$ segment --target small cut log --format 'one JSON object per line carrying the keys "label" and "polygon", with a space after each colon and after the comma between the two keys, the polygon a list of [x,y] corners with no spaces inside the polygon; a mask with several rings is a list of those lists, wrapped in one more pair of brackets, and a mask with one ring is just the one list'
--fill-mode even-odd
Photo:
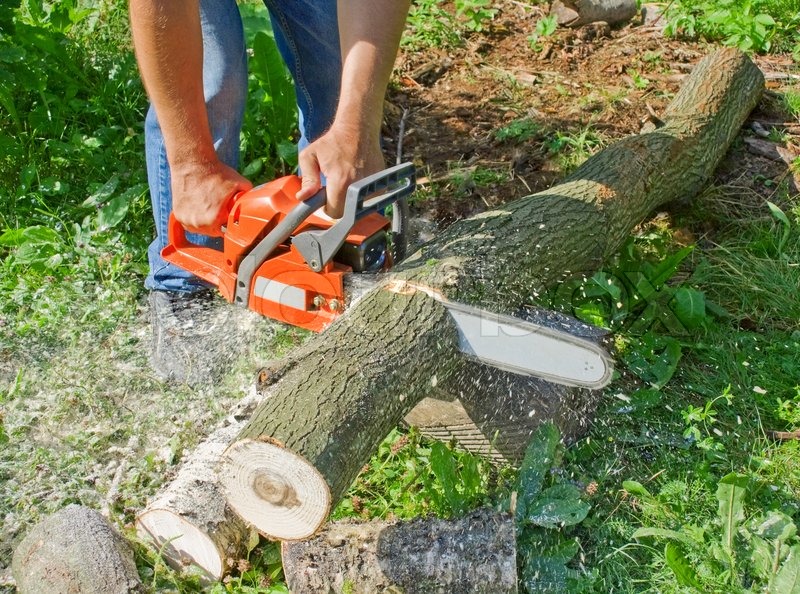
{"label": "small cut log", "polygon": [[292,594],[336,593],[371,594],[391,593],[418,594],[438,593],[507,594],[517,593],[516,545],[513,521],[509,515],[485,509],[455,520],[420,519],[405,523],[380,521],[362,522],[345,521],[333,523],[312,540],[282,543],[283,571]]}
{"label": "small cut log", "polygon": [[12,561],[12,571],[20,594],[43,594],[66,593],[93,594],[124,594],[145,592],[136,568],[132,549],[128,543],[101,514],[93,510],[73,504],[44,519],[29,532],[16,549]]}

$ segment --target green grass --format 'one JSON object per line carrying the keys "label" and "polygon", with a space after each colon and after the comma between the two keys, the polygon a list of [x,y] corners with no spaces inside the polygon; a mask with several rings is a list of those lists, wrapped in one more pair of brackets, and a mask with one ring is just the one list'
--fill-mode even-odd
{"label": "green grass", "polygon": [[[765,518],[787,528],[800,520],[800,441],[775,441],[772,432],[798,429],[800,418],[800,200],[775,183],[771,207],[755,192],[730,186],[711,187],[677,223],[645,224],[605,269],[566,292],[553,291],[551,305],[615,330],[617,377],[605,394],[589,434],[567,449],[549,428],[536,436],[523,472],[499,469],[452,446],[426,440],[415,431],[396,430],[386,438],[337,509],[334,517],[454,516],[481,504],[510,509],[513,491],[524,493],[519,520],[521,580],[529,592],[540,591],[544,579],[568,592],[691,592],[693,579],[698,592],[756,592],[781,582],[760,564],[761,540],[778,553],[772,568],[791,568],[797,536],[780,537],[763,528]],[[152,233],[143,166],[142,125],[146,101],[127,42],[125,7],[109,0],[89,13],[39,13],[29,1],[13,29],[5,11],[0,14],[0,59],[11,84],[0,86],[0,419],[0,564],[6,565],[16,538],[45,514],[72,502],[107,508],[120,525],[128,524],[173,470],[182,453],[191,449],[250,385],[256,364],[298,346],[306,335],[297,332],[263,333],[251,353],[216,387],[198,390],[165,387],[155,381],[147,366],[147,325],[142,287],[145,247]],[[262,59],[255,60],[242,148],[247,172],[258,181],[291,167],[293,133],[286,82],[264,37],[258,37]],[[738,3],[681,1],[674,4],[673,30],[742,46],[748,30],[753,51],[790,51],[797,43],[795,2],[752,2],[751,14],[768,13],[775,22],[760,33]],[[406,43],[411,47],[452,47],[493,22],[482,3],[451,5],[422,0],[413,9]],[[538,142],[564,173],[571,170],[609,141],[592,127],[551,132],[527,117],[498,128],[494,139],[504,143]],[[285,592],[275,546],[254,540],[231,578],[212,592]],[[506,168],[456,166],[432,187],[435,195],[462,196],[509,181]],[[152,591],[200,592],[196,578],[174,573],[149,547],[135,543],[141,577]],[[718,496],[733,484],[743,495],[734,541],[727,540]],[[243,8],[251,44],[266,21],[260,4]],[[703,241],[688,250],[676,241],[673,230],[681,224],[695,228]],[[788,118],[799,117],[798,93],[789,90],[782,97]],[[563,511],[554,525],[535,511],[549,505]],[[641,58],[657,69],[658,54]],[[121,467],[123,478],[113,492],[113,478]],[[649,299],[632,298],[650,285]],[[635,286],[622,272],[636,273]]]}
{"label": "green grass", "polygon": [[675,36],[693,38],[702,37],[709,41],[716,41],[748,51],[761,52],[791,52],[797,55],[800,50],[800,34],[797,29],[800,22],[796,2],[791,0],[710,0],[679,0],[668,5],[666,34]]}

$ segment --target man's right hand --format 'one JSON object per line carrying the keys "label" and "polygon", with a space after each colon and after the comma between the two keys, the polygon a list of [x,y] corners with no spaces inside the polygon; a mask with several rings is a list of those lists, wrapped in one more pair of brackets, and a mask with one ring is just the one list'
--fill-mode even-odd
{"label": "man's right hand", "polygon": [[173,213],[187,231],[204,235],[221,236],[221,226],[226,222],[230,202],[234,195],[252,188],[252,183],[230,167],[218,161],[213,161],[209,163],[199,162],[171,165]]}

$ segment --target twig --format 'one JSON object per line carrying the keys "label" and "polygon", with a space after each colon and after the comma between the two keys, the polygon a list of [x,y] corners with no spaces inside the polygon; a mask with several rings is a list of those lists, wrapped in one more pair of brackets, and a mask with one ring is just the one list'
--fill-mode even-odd
{"label": "twig", "polygon": [[768,434],[771,438],[783,441],[800,439],[800,430],[790,432],[778,431],[769,431]]}
{"label": "twig", "polygon": [[405,130],[406,122],[409,111],[407,107],[404,107],[402,115],[399,122],[398,137],[397,143],[396,158],[396,164],[400,164],[402,161],[403,147],[403,143],[405,134]]}

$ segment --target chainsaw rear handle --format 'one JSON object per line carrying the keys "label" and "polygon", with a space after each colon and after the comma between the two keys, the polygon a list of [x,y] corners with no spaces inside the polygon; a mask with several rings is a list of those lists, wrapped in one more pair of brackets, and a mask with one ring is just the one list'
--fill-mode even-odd
{"label": "chainsaw rear handle", "polygon": [[[412,194],[415,189],[415,166],[408,162],[384,170],[351,184],[346,193],[343,217],[327,230],[321,231],[307,231],[296,236],[293,240],[293,244],[313,271],[318,272],[331,260],[345,241],[355,222],[371,213],[378,212],[390,205]],[[368,199],[371,195],[388,188],[388,191],[374,198]]]}

